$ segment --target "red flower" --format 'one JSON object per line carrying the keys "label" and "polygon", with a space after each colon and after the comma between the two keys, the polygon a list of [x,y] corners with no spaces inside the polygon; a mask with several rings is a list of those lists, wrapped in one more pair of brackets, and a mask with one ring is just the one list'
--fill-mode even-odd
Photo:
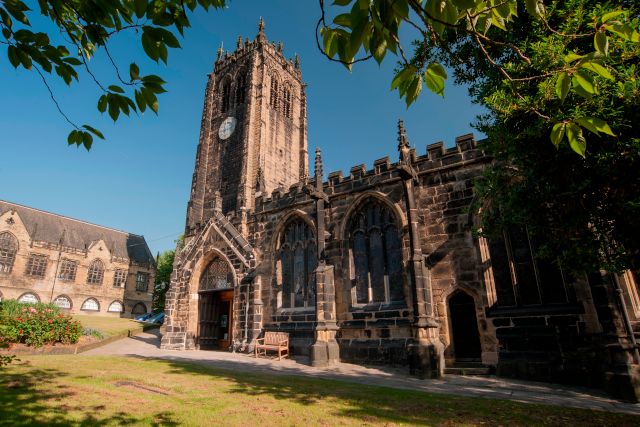
{"label": "red flower", "polygon": [[19,335],[22,335],[23,334],[23,330],[21,328],[19,331]]}
{"label": "red flower", "polygon": [[51,324],[52,323],[52,319],[48,319],[48,323]]}

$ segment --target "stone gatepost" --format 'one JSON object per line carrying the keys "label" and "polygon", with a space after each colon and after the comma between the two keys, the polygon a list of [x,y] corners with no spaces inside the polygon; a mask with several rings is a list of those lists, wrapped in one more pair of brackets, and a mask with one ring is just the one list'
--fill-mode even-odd
{"label": "stone gatepost", "polygon": [[413,297],[413,343],[409,345],[410,363],[411,373],[417,375],[421,378],[440,378],[444,373],[444,346],[439,337],[439,323],[434,316],[432,292],[431,285],[426,272],[418,228],[418,214],[416,206],[414,188],[417,174],[412,165],[411,153],[405,131],[403,121],[399,119],[398,126],[398,148],[400,155],[400,160],[398,168],[403,184],[405,203],[409,224],[410,246],[411,253],[409,266],[411,274]]}

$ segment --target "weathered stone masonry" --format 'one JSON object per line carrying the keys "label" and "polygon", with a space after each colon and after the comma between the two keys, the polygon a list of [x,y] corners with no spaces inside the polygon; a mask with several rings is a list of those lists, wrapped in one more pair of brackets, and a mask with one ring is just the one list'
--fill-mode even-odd
{"label": "weathered stone masonry", "polygon": [[[216,279],[220,289],[233,289],[230,349],[251,351],[254,341],[265,331],[290,332],[292,354],[308,357],[311,365],[326,366],[338,361],[405,366],[421,377],[438,377],[450,368],[483,366],[501,375],[608,387],[611,392],[633,400],[638,387],[636,350],[625,326],[623,311],[629,305],[631,322],[640,318],[640,300],[632,272],[620,277],[569,277],[553,266],[536,259],[526,230],[505,231],[505,240],[488,241],[472,234],[475,216],[468,208],[474,196],[473,185],[491,161],[471,135],[458,136],[453,147],[445,149],[442,142],[428,145],[424,155],[411,148],[402,122],[398,130],[398,162],[380,158],[369,171],[363,164],[351,168],[348,176],[332,171],[324,182],[321,152],[316,150],[314,178],[307,173],[306,102],[298,59],[285,60],[281,45],[267,42],[262,21],[255,41],[239,41],[237,51],[230,55],[220,51],[206,89],[202,125],[186,225],[185,246],[177,255],[167,303],[168,321],[162,343],[163,348],[182,349],[198,348],[207,325],[226,325],[223,317],[208,319],[200,309],[203,300],[216,301],[216,293],[202,287],[202,277],[210,272],[213,260],[223,260],[230,270]],[[221,128],[221,123],[237,122],[230,135]],[[619,300],[612,284],[620,283],[623,299]],[[217,341],[227,343],[221,334]]]}

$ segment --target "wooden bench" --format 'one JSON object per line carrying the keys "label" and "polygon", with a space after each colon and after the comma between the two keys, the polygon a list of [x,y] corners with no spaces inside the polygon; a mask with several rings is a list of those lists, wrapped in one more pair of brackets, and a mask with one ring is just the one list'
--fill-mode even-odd
{"label": "wooden bench", "polygon": [[257,342],[255,346],[255,357],[258,358],[260,354],[266,356],[268,350],[277,351],[278,353],[278,360],[280,360],[284,357],[288,357],[289,353],[289,334],[282,332],[265,332],[264,337],[256,340]]}

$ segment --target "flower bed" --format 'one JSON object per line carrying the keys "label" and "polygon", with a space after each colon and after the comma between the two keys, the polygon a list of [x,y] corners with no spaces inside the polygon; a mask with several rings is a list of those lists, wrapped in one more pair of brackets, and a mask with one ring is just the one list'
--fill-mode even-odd
{"label": "flower bed", "polygon": [[15,344],[24,344],[34,347],[40,347],[46,344],[76,344],[83,333],[83,329],[80,323],[67,314],[61,312],[59,308],[52,304],[26,304],[11,300],[0,302],[0,347]]}

